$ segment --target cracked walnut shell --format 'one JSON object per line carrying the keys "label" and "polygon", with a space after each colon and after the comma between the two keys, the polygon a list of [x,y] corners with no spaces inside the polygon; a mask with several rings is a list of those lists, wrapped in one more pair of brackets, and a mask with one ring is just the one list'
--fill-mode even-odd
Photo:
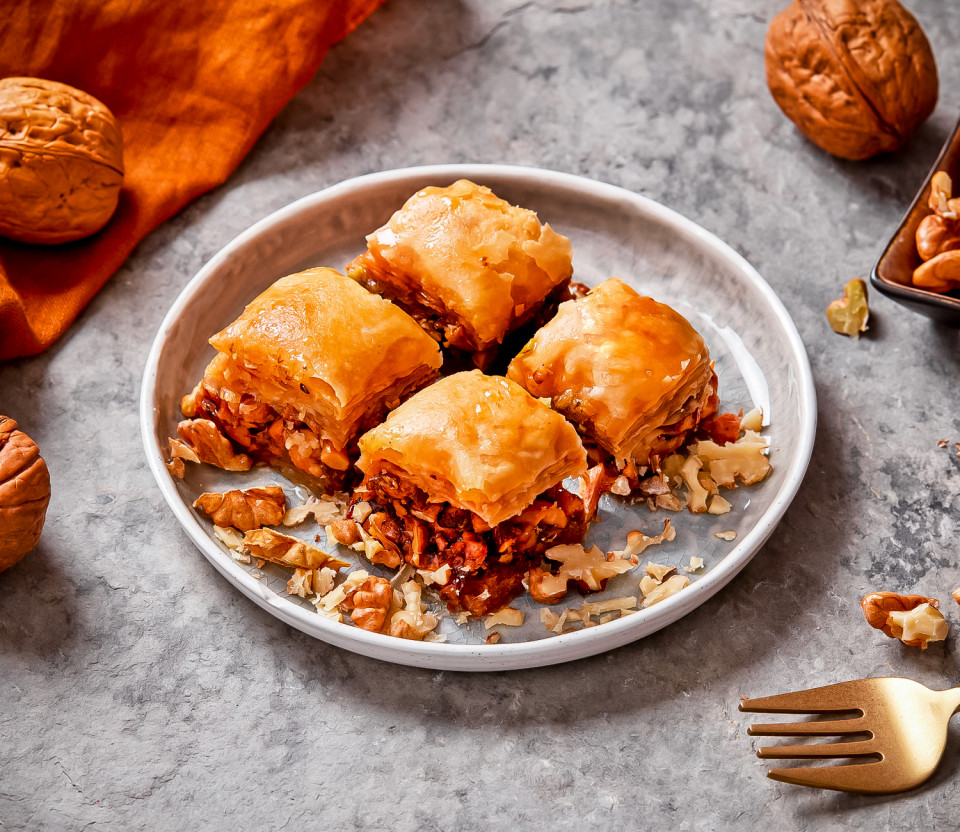
{"label": "cracked walnut shell", "polygon": [[0,234],[23,242],[51,244],[74,241],[94,233],[105,225],[116,209],[124,173],[122,137],[118,122],[108,108],[94,97],[68,85],[42,79],[13,77],[0,80]]}
{"label": "cracked walnut shell", "polygon": [[48,470],[36,444],[20,430],[13,419],[0,415],[0,572],[12,566],[36,545],[40,537],[50,496],[50,482]]}
{"label": "cracked walnut shell", "polygon": [[895,0],[796,0],[769,25],[766,41],[766,70],[769,89],[780,108],[811,141],[830,153],[848,159],[863,159],[899,148],[934,109],[938,94],[938,74],[930,44],[915,18]]}

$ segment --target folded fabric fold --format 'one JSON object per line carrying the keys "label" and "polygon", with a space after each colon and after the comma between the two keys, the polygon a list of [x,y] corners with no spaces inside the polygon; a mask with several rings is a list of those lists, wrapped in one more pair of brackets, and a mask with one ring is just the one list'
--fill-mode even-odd
{"label": "folded fabric fold", "polygon": [[203,0],[22,0],[0,14],[0,77],[29,76],[64,82],[94,95],[110,108],[120,121],[124,142],[125,177],[118,210],[104,229],[83,241],[56,246],[20,244],[0,238],[0,360],[38,353],[54,342],[147,233],[199,195],[225,181],[277,113],[315,73],[330,47],[351,31],[384,0]]}

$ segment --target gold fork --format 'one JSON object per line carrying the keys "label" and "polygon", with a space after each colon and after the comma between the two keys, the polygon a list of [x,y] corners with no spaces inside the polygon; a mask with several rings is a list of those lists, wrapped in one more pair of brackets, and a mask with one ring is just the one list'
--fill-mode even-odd
{"label": "gold fork", "polygon": [[949,721],[960,706],[960,688],[934,691],[914,681],[900,678],[874,678],[847,682],[791,693],[742,701],[738,707],[743,712],[809,714],[841,716],[842,712],[858,711],[860,716],[796,723],[768,723],[749,726],[747,733],[752,736],[810,736],[823,737],[863,735],[867,738],[822,744],[767,746],[757,749],[761,759],[809,759],[874,758],[870,761],[824,767],[774,769],[767,772],[770,778],[787,783],[847,791],[881,794],[903,791],[920,785],[932,775],[944,752]]}

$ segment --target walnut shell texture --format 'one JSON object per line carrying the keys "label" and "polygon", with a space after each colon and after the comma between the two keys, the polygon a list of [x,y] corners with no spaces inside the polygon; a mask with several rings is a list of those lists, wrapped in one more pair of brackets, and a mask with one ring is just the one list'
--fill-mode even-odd
{"label": "walnut shell texture", "polygon": [[768,86],[779,107],[811,141],[830,153],[846,159],[863,159],[899,148],[934,109],[938,95],[938,74],[931,46],[916,19],[895,0],[796,0],[772,21],[767,33],[765,54]]}
{"label": "walnut shell texture", "polygon": [[12,566],[36,545],[40,537],[51,492],[48,470],[36,444],[20,430],[13,419],[0,415],[0,572]]}
{"label": "walnut shell texture", "polygon": [[105,225],[116,209],[124,173],[122,137],[118,122],[108,108],[91,95],[64,84],[35,78],[5,78],[0,81],[0,235],[25,242],[51,244],[73,241],[94,233]]}

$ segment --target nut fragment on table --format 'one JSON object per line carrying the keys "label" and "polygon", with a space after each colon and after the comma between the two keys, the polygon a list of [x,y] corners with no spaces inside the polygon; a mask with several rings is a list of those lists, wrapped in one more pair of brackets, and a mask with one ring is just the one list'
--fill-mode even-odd
{"label": "nut fragment on table", "polygon": [[765,50],[767,82],[774,99],[783,111],[811,141],[830,153],[848,159],[863,159],[899,148],[934,109],[938,95],[938,76],[934,55],[925,34],[913,16],[895,0],[794,0],[768,27]]}
{"label": "nut fragment on table", "polygon": [[205,492],[193,502],[193,506],[199,509],[209,516],[215,525],[223,527],[232,527],[245,532],[267,525],[275,525],[283,519],[286,505],[286,499],[282,488],[278,486],[269,486],[242,490],[231,490],[223,493]]}
{"label": "nut fragment on table", "polygon": [[844,297],[830,302],[827,308],[826,315],[834,332],[852,337],[859,338],[860,333],[866,331],[869,317],[868,294],[866,283],[862,279],[856,278],[847,282],[844,287]]}
{"label": "nut fragment on table", "polygon": [[870,626],[880,630],[889,637],[899,639],[907,646],[918,646],[925,650],[928,642],[941,641],[946,638],[949,627],[943,615],[939,610],[939,600],[918,595],[906,596],[891,592],[878,592],[866,595],[861,601],[861,607]]}

